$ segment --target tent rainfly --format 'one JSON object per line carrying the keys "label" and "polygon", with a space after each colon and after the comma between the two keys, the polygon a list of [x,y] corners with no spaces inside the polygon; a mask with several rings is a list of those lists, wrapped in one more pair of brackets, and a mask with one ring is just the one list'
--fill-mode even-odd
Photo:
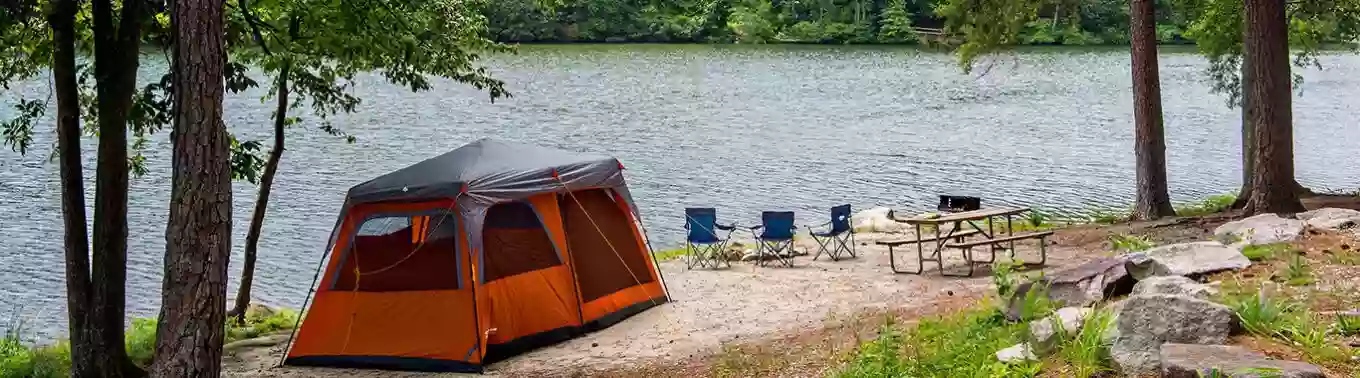
{"label": "tent rainfly", "polygon": [[350,188],[329,243],[313,301],[287,352],[284,364],[426,371],[480,372],[486,364],[609,326],[668,300],[659,270],[650,256],[639,218],[616,158],[484,139]]}

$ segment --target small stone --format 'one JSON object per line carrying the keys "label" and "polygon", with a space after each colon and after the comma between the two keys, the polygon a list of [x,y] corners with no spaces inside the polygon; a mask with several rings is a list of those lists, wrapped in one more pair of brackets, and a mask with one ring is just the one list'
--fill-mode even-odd
{"label": "small stone", "polygon": [[948,296],[954,296],[954,292],[951,290],[946,291],[946,292]]}
{"label": "small stone", "polygon": [[1350,248],[1351,248],[1349,244],[1341,244],[1340,247],[1343,250],[1350,250]]}
{"label": "small stone", "polygon": [[597,347],[600,345],[597,343],[592,343],[591,346],[593,347]]}
{"label": "small stone", "polygon": [[1070,338],[1078,334],[1085,319],[1091,312],[1092,308],[1076,307],[1067,307],[1056,310],[1052,316],[1029,322],[1030,336],[1028,344],[1032,346],[1032,350],[1040,354],[1046,355],[1053,351],[1062,340],[1059,336]]}
{"label": "small stone", "polygon": [[1038,359],[1032,352],[1028,344],[1022,343],[1001,350],[996,353],[996,356],[999,361],[1007,363],[1015,363],[1029,361],[1033,361]]}

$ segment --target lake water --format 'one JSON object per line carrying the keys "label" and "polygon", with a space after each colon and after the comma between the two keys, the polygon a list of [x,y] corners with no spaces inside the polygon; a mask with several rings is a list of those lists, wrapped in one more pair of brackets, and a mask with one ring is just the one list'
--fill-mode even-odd
{"label": "lake water", "polygon": [[[932,207],[937,193],[976,194],[989,204],[1008,203],[1069,210],[1131,203],[1134,174],[1129,56],[1126,49],[1036,50],[991,62],[988,73],[962,74],[948,55],[911,49],[836,47],[644,46],[531,46],[487,61],[515,96],[490,104],[485,94],[453,83],[437,82],[434,90],[413,95],[374,76],[365,78],[352,90],[365,100],[358,113],[333,120],[359,140],[352,145],[319,131],[314,118],[289,130],[289,148],[280,168],[262,240],[255,294],[262,303],[300,306],[346,190],[355,184],[486,136],[617,156],[627,167],[626,176],[657,248],[679,245],[683,206],[716,206],[722,219],[752,224],[761,210],[797,210],[800,223],[823,222],[825,208],[847,202],[860,209],[883,204],[909,210]],[[55,138],[49,117],[36,137],[30,156],[0,150],[0,328],[12,327],[17,312],[33,338],[47,339],[64,333],[64,284],[58,174],[45,157]],[[1236,189],[1239,177],[1239,115],[1205,84],[1204,60],[1189,51],[1162,54],[1161,62],[1170,187],[1175,201],[1188,201]],[[1322,58],[1325,69],[1302,72],[1307,80],[1294,102],[1297,173],[1300,181],[1313,188],[1360,188],[1360,171],[1351,168],[1360,158],[1354,99],[1360,97],[1360,56],[1330,55]],[[148,156],[150,173],[131,182],[128,315],[154,316],[158,308],[164,234],[170,186],[168,132],[158,136]],[[272,103],[261,103],[259,91],[229,97],[225,122],[243,139],[268,140]],[[240,252],[254,199],[254,187],[237,183],[234,250]],[[19,95],[46,96],[45,80],[20,84],[0,97],[8,105]],[[166,63],[151,54],[143,64],[143,81],[158,76]],[[93,197],[93,144],[86,142],[88,195]],[[0,116],[6,120],[13,111],[5,106]]]}

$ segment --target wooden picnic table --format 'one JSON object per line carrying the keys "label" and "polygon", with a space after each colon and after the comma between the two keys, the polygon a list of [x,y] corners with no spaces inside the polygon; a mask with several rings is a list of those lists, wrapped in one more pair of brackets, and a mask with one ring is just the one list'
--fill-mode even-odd
{"label": "wooden picnic table", "polygon": [[[975,263],[991,263],[995,261],[997,251],[1004,250],[1010,252],[1013,258],[1015,241],[1027,239],[1041,239],[1041,260],[1037,263],[1041,265],[1046,261],[1046,249],[1043,245],[1046,237],[1053,233],[1050,231],[1029,233],[1017,235],[1013,232],[1013,216],[1031,211],[1028,207],[1003,207],[998,208],[949,213],[934,217],[890,218],[895,221],[912,225],[915,230],[915,239],[879,241],[878,244],[889,246],[890,264],[894,273],[904,273],[919,274],[924,270],[924,263],[928,261],[937,262],[942,275],[950,275],[943,268],[943,251],[947,248],[962,249],[968,269],[966,276],[972,276]],[[900,270],[896,267],[893,247],[916,243],[918,251],[918,265],[915,271]],[[990,248],[991,256],[988,260],[975,260],[972,255],[972,247],[986,246]],[[1003,216],[1006,220],[1006,236],[1000,236],[990,219]],[[934,236],[922,235],[922,225],[933,226]],[[929,259],[925,256],[925,243],[934,243]],[[981,240],[966,242],[965,238],[977,235]],[[986,227],[978,226],[977,221],[986,221]],[[964,229],[965,222],[972,229]],[[947,230],[943,230],[945,225],[951,225]]]}

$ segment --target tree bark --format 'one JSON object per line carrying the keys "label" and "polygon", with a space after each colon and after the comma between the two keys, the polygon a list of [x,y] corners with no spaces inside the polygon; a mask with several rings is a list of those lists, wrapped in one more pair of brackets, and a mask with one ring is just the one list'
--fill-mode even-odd
{"label": "tree bark", "polygon": [[274,122],[274,143],[261,178],[259,191],[246,240],[242,277],[233,308],[229,313],[236,318],[237,323],[242,323],[250,301],[259,240],[269,201],[273,180],[285,148],[285,132],[289,95],[288,83],[291,67],[291,61],[285,61],[280,69],[277,84],[277,105]]}
{"label": "tree bark", "polygon": [[226,305],[227,266],[230,254],[232,202],[229,139],[222,118],[225,50],[222,0],[177,0],[171,10],[173,34],[173,110],[174,118],[171,197],[166,237],[165,273],[155,355],[150,371],[155,377],[215,377],[220,375]]}
{"label": "tree bark", "polygon": [[1164,131],[1157,57],[1157,41],[1155,31],[1155,15],[1154,0],[1131,0],[1130,7],[1132,78],[1134,98],[1136,173],[1136,198],[1133,218],[1138,219],[1153,219],[1176,215],[1169,199],[1166,168]]}
{"label": "tree bark", "polygon": [[61,200],[64,225],[65,269],[67,293],[68,331],[71,348],[71,375],[77,377],[96,376],[99,371],[87,332],[91,300],[89,246],[85,209],[85,194],[81,145],[80,109],[75,57],[75,33],[74,24],[78,6],[74,0],[53,0],[48,18],[53,42],[53,73],[57,104],[57,125],[59,166],[62,193]]}
{"label": "tree bark", "polygon": [[1294,178],[1290,68],[1288,44],[1288,28],[1284,0],[1245,0],[1246,28],[1244,60],[1249,62],[1248,76],[1243,79],[1251,81],[1250,92],[1246,92],[1249,116],[1256,144],[1251,193],[1244,210],[1247,214],[1270,213],[1295,213],[1303,210]]}
{"label": "tree bark", "polygon": [[99,143],[97,157],[92,259],[90,311],[87,326],[89,348],[83,348],[91,354],[80,358],[92,358],[93,376],[139,376],[144,373],[128,359],[124,344],[125,286],[126,282],[128,189],[127,120],[136,87],[136,74],[139,64],[140,31],[146,12],[143,0],[124,0],[116,29],[113,15],[114,5],[111,0],[96,0],[91,4],[94,21],[95,59],[94,65],[98,99]]}

